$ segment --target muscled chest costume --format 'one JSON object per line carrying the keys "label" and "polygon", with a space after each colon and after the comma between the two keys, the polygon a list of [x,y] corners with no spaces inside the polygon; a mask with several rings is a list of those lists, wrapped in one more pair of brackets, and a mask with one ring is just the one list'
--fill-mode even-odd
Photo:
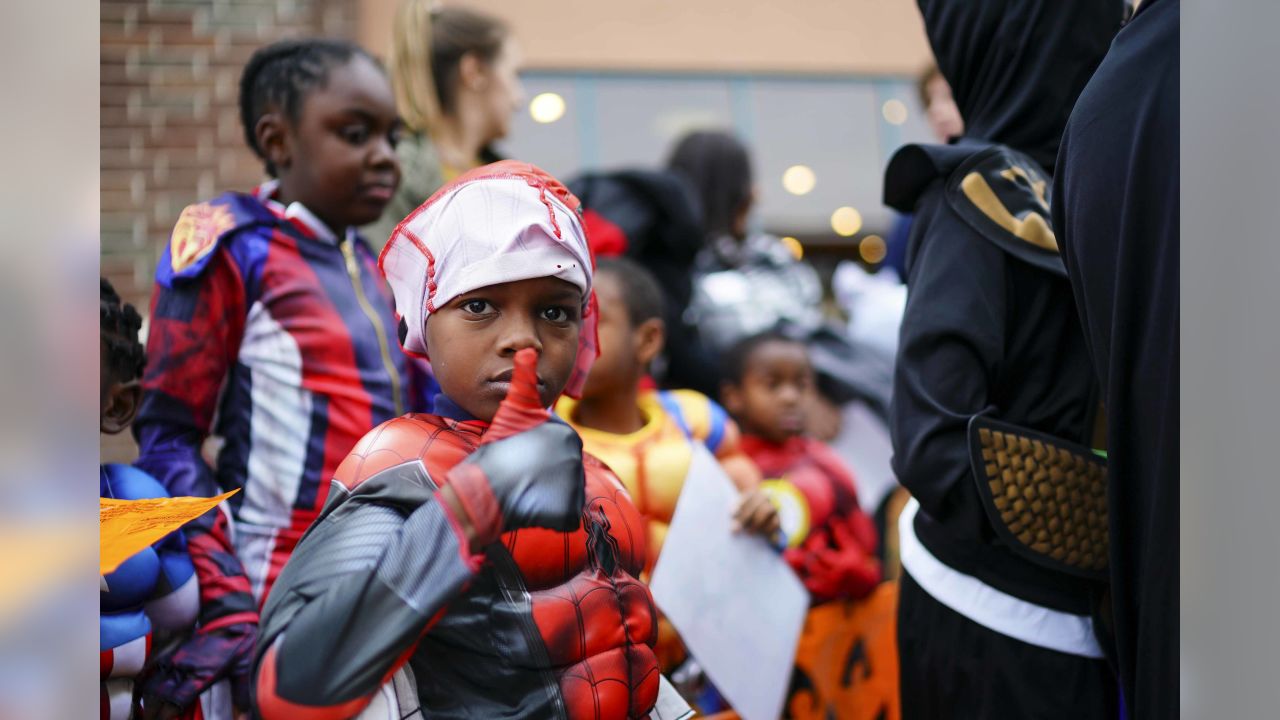
{"label": "muscled chest costume", "polygon": [[[264,715],[299,717],[300,706],[331,711],[307,717],[346,717],[406,662],[410,668],[423,711],[432,717],[527,717],[616,718],[645,716],[657,698],[658,672],[652,649],[656,631],[653,598],[637,579],[645,560],[644,524],[614,474],[588,456],[584,458],[586,493],[579,530],[565,533],[539,528],[514,529],[476,555],[470,555],[456,525],[436,498],[436,486],[479,445],[486,425],[419,413],[385,423],[364,439],[339,468],[332,490],[333,500],[287,567],[278,591],[269,599],[262,638],[271,649],[263,662],[276,664],[280,672],[266,688],[260,678],[258,699]],[[318,674],[307,671],[317,661],[328,668]]]}

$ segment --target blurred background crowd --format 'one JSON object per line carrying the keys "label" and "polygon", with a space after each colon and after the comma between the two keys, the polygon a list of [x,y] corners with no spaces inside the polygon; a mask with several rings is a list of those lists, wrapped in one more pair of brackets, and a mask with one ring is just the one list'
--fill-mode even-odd
{"label": "blurred background crowd", "polygon": [[[799,5],[661,2],[638,4],[481,0],[464,5],[501,21],[491,52],[501,51],[512,81],[461,123],[454,117],[450,144],[440,159],[466,169],[482,147],[489,156],[525,159],[564,180],[627,169],[661,170],[670,162],[677,142],[692,131],[715,130],[729,132],[745,147],[751,182],[741,234],[773,234],[817,270],[826,314],[841,323],[849,320],[848,306],[865,278],[836,272],[841,262],[900,271],[906,235],[897,215],[881,203],[882,169],[901,144],[941,139],[958,131],[959,118],[944,80],[935,73],[919,13],[911,3],[807,2]],[[146,309],[157,263],[181,208],[229,188],[250,188],[263,180],[261,164],[245,146],[238,107],[239,74],[255,49],[281,38],[327,36],[352,39],[392,66],[396,0],[246,0],[203,2],[108,2],[101,4],[101,269],[127,302]],[[129,459],[136,452],[127,434],[104,437],[104,460]],[[432,191],[446,176],[417,165],[405,170],[405,182]],[[892,337],[897,326],[864,328],[872,337]],[[862,322],[874,325],[882,315],[868,313]]]}

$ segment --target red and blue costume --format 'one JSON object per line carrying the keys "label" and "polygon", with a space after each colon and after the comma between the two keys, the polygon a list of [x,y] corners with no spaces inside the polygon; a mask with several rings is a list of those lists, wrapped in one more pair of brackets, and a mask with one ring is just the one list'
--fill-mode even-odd
{"label": "red and blue costume", "polygon": [[[247,679],[259,606],[296,544],[324,505],[336,467],[361,437],[376,425],[403,413],[423,373],[410,378],[411,362],[396,347],[397,328],[390,292],[377,270],[371,249],[351,230],[339,237],[298,202],[286,207],[272,199],[275,183],[267,183],[251,194],[229,193],[184,209],[158,267],[151,309],[143,403],[133,429],[141,447],[137,465],[154,475],[172,495],[211,496],[231,488],[243,488],[222,511],[213,511],[187,527],[190,549],[201,587],[200,637],[176,654],[163,690],[178,705],[220,677]],[[212,468],[202,455],[203,445],[212,434],[224,440]],[[235,683],[237,705],[248,703],[246,682]]]}
{"label": "red and blue costume", "polygon": [[[198,585],[183,533],[179,529],[130,557],[115,570],[100,579],[100,644],[101,716],[104,720],[125,720],[132,715],[134,681],[151,658],[154,634],[182,633],[193,627],[197,617],[199,597]],[[126,465],[109,464],[100,466],[100,497],[124,500],[167,497],[165,490],[156,480],[140,470]]]}

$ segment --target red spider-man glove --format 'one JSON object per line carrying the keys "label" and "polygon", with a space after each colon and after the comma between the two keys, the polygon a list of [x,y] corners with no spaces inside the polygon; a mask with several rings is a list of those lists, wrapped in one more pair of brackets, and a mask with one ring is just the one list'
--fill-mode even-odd
{"label": "red spider-man glove", "polygon": [[786,559],[798,573],[816,602],[840,598],[862,598],[869,594],[881,580],[880,564],[873,554],[874,544],[869,548],[858,536],[863,533],[857,528],[857,515],[851,518],[834,517],[822,531],[811,535],[802,546],[786,552]]}
{"label": "red spider-man glove", "polygon": [[514,355],[512,378],[505,398],[499,407],[481,441],[481,445],[488,445],[532,429],[551,420],[551,415],[541,402],[537,387],[537,351],[526,347]]}
{"label": "red spider-man glove", "polygon": [[566,532],[578,529],[585,500],[585,481],[581,440],[575,431],[563,422],[555,421],[542,405],[537,390],[537,352],[527,348],[516,353],[511,385],[478,449],[448,473],[448,481],[473,527],[481,545],[496,540],[503,531],[527,527],[540,527]]}

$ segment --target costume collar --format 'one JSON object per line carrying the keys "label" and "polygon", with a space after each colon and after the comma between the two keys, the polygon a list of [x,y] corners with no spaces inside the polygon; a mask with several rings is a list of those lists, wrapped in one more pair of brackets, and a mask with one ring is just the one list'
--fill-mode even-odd
{"label": "costume collar", "polygon": [[[255,189],[254,196],[278,217],[290,221],[309,237],[333,245],[338,244],[339,238],[337,234],[302,203],[295,201],[286,206],[275,199],[280,184],[278,178],[263,183]],[[356,229],[350,227],[345,230],[344,236],[347,241],[355,241]]]}
{"label": "costume collar", "polygon": [[438,393],[433,400],[433,414],[446,418],[462,422],[481,422],[446,395],[443,393]]}
{"label": "costume collar", "polygon": [[740,441],[743,452],[750,456],[760,452],[767,452],[787,454],[804,454],[808,441],[804,436],[794,436],[781,443],[777,443],[762,437],[744,432]]}

